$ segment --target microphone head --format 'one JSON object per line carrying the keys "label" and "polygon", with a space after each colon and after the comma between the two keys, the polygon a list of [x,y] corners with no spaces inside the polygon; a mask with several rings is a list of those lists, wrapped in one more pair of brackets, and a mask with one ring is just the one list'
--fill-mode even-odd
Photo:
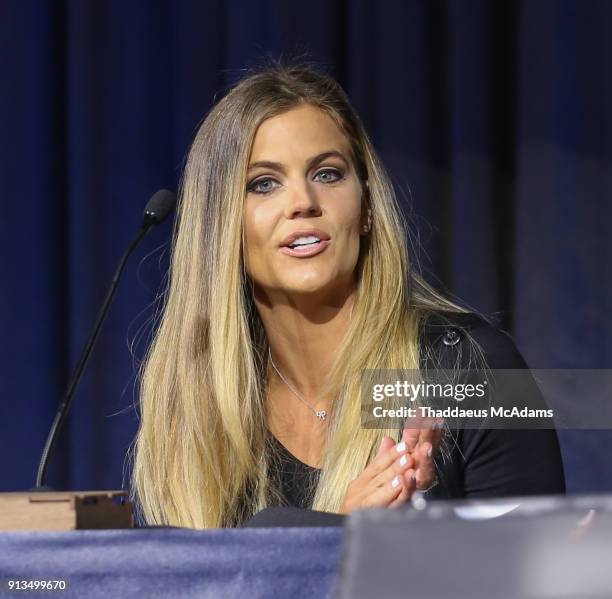
{"label": "microphone head", "polygon": [[159,224],[164,221],[175,208],[177,200],[176,194],[166,189],[160,189],[150,199],[147,204],[144,211],[144,219],[143,226],[148,227]]}

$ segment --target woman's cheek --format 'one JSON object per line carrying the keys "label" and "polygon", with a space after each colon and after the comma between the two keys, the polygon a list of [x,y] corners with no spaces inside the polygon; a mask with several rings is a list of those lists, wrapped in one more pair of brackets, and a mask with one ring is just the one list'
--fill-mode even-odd
{"label": "woman's cheek", "polygon": [[355,239],[355,234],[351,231],[345,238],[342,248],[338,248],[339,250],[340,261],[344,266],[343,270],[348,271],[352,270],[356,266],[358,259],[360,247],[359,242],[359,238]]}

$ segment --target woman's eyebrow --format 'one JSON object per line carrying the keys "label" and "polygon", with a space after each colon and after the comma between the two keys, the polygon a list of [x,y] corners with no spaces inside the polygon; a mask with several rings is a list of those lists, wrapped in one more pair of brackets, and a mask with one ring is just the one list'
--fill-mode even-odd
{"label": "woman's eyebrow", "polygon": [[[338,157],[348,164],[347,160],[342,152],[335,150],[329,150],[316,155],[316,156],[310,158],[307,162],[308,169],[312,168],[316,164],[330,157]],[[261,167],[273,169],[286,174],[286,168],[282,163],[264,160],[255,162],[249,165],[248,170],[249,171],[253,170],[254,168]]]}

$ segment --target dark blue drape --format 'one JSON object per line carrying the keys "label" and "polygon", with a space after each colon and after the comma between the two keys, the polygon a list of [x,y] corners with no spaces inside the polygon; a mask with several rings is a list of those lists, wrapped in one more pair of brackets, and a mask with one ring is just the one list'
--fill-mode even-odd
{"label": "dark blue drape", "polygon": [[[611,49],[612,2],[552,0],[506,2],[374,1],[202,1],[147,2],[108,0],[40,2],[6,0],[0,4],[2,82],[0,156],[1,181],[0,248],[2,266],[0,369],[2,390],[0,486],[6,491],[32,486],[40,452],[59,399],[91,327],[118,258],[140,224],[140,213],[148,197],[160,187],[175,188],[185,154],[198,124],[225,89],[262,56],[300,55],[328,66],[347,91],[392,174],[407,214],[420,234],[423,267],[431,281],[500,320],[532,367],[604,368],[612,366],[612,237],[612,112]],[[167,264],[169,224],[150,234],[130,262],[112,310],[81,385],[49,471],[49,483],[59,488],[119,488],[127,478],[125,452],[138,426],[134,409],[134,370],[149,338],[152,304]],[[569,491],[612,489],[612,475],[606,456],[612,448],[610,431],[562,433]]]}

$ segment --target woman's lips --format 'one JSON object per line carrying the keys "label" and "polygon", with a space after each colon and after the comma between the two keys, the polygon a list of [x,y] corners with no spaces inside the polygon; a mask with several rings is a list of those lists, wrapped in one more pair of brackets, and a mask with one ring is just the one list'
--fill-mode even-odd
{"label": "woman's lips", "polygon": [[331,240],[321,240],[319,242],[305,246],[293,248],[286,246],[281,247],[280,251],[290,256],[301,258],[311,257],[324,251],[327,246],[329,245]]}

